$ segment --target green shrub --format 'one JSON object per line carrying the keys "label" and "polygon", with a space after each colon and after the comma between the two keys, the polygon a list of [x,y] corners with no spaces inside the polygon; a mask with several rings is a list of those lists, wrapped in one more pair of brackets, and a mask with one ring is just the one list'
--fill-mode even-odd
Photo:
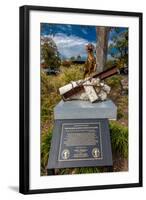
{"label": "green shrub", "polygon": [[124,113],[123,113],[122,109],[118,108],[117,113],[117,118],[120,119],[123,117],[124,117]]}
{"label": "green shrub", "polygon": [[117,122],[110,122],[110,130],[111,142],[113,154],[120,154],[121,157],[127,158],[128,156],[128,127],[126,127],[121,125]]}
{"label": "green shrub", "polygon": [[75,81],[79,80],[83,78],[83,72],[81,71],[81,67],[77,65],[76,67],[75,65],[71,67],[70,68],[65,70],[64,73],[63,72],[61,79],[62,77],[63,81],[65,81],[66,84],[72,82],[70,81]]}
{"label": "green shrub", "polygon": [[43,133],[41,137],[41,171],[42,175],[46,174],[46,168],[48,160],[49,153],[50,149],[52,136],[52,132],[47,132],[49,133]]}
{"label": "green shrub", "polygon": [[94,173],[99,173],[103,171],[104,170],[99,167],[82,167],[80,168],[68,168],[60,169],[58,170],[58,174],[62,175],[71,174],[75,174],[73,173],[77,174],[81,174]]}
{"label": "green shrub", "polygon": [[98,173],[102,171],[98,168],[96,167],[85,167],[83,168],[77,168],[77,173],[80,174],[93,173]]}
{"label": "green shrub", "polygon": [[121,82],[121,77],[119,75],[115,75],[111,77],[106,80],[106,82],[109,86],[113,88],[120,87],[121,85],[120,80]]}

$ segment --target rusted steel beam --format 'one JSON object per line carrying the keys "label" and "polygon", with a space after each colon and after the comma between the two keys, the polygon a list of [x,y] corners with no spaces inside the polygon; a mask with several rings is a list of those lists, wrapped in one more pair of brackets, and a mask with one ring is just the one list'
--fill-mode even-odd
{"label": "rusted steel beam", "polygon": [[79,86],[73,88],[64,94],[62,96],[64,101],[65,100],[66,100],[70,97],[81,92],[84,92],[85,91],[83,85],[79,85]]}
{"label": "rusted steel beam", "polygon": [[[117,67],[113,67],[111,68],[106,70],[100,73],[94,75],[89,78],[100,78],[98,79],[103,80],[118,73],[118,71]],[[81,92],[85,92],[84,86],[82,85],[83,84],[79,85],[73,88],[62,95],[64,101],[65,100],[66,100],[72,96],[77,94]]]}
{"label": "rusted steel beam", "polygon": [[96,74],[91,77],[96,78],[100,78],[98,79],[103,80],[110,77],[111,76],[112,76],[118,73],[117,67],[113,67],[111,68],[106,70],[100,73]]}

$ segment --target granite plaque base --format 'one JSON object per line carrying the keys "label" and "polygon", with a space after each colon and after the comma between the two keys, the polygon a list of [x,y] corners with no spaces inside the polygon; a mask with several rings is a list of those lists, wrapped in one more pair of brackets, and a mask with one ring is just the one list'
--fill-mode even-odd
{"label": "granite plaque base", "polygon": [[58,118],[55,122],[53,134],[49,156],[48,165],[48,169],[63,168],[81,167],[110,166],[112,165],[112,156],[110,140],[109,128],[108,123],[108,119],[67,119],[59,120]]}

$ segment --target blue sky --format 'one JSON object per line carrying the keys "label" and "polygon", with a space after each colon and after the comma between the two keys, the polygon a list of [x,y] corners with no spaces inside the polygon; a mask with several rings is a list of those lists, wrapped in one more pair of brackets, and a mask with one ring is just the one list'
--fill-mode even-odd
{"label": "blue sky", "polygon": [[[85,45],[87,45],[89,43],[96,44],[96,28],[95,26],[75,25],[55,24],[42,23],[41,26],[41,36],[47,37],[51,37],[55,42],[58,48],[60,54],[62,58],[69,58],[73,56],[76,57],[79,55],[83,58],[81,59],[86,59],[87,54],[86,56]],[[113,42],[112,41],[112,38],[114,34],[115,34],[113,30],[110,34],[109,39],[109,43]],[[124,29],[124,28],[120,28],[120,32],[125,30]]]}

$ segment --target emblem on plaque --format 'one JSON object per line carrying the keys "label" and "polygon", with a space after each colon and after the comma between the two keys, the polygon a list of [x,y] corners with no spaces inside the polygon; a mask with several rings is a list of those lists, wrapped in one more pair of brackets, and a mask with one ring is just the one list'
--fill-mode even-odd
{"label": "emblem on plaque", "polygon": [[68,159],[70,155],[70,151],[68,149],[64,149],[62,152],[62,154],[61,154],[63,159],[66,160]]}
{"label": "emblem on plaque", "polygon": [[92,156],[95,158],[101,157],[100,156],[100,152],[98,148],[93,148],[92,152]]}

